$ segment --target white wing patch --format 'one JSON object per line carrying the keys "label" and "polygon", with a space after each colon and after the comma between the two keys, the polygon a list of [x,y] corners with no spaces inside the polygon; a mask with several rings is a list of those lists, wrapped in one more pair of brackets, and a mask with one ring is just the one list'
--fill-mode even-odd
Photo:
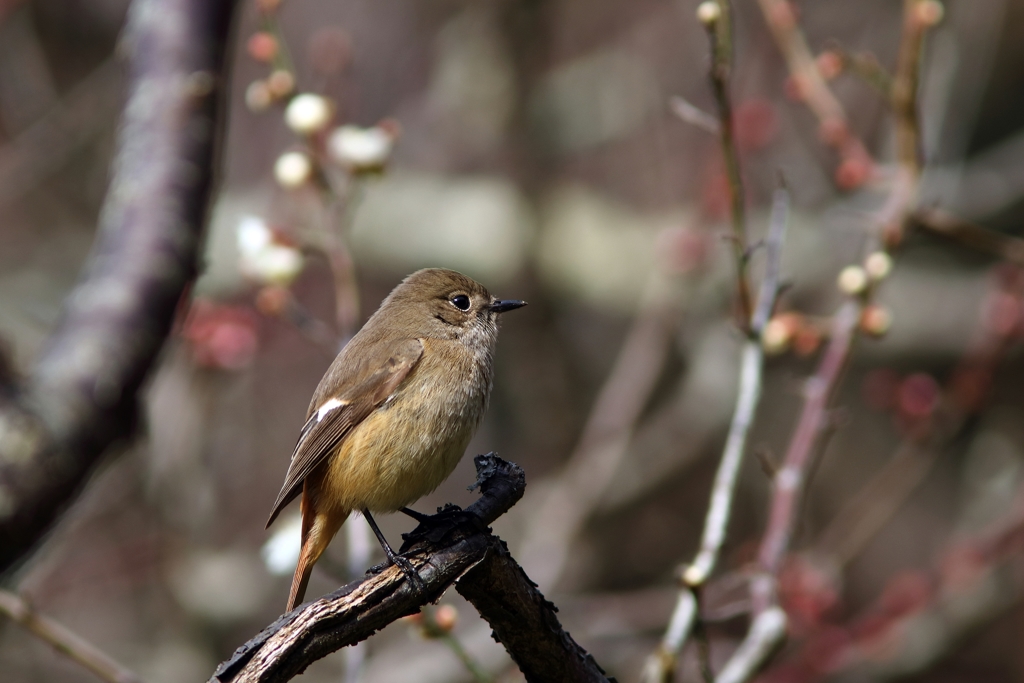
{"label": "white wing patch", "polygon": [[347,403],[336,398],[332,398],[319,407],[317,411],[317,423],[321,422],[327,414],[334,410],[347,404]]}

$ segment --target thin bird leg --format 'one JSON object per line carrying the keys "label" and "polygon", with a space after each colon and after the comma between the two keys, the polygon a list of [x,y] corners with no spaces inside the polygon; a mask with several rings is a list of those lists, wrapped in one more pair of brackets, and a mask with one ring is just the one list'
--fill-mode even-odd
{"label": "thin bird leg", "polygon": [[422,579],[409,562],[398,554],[393,550],[375,522],[368,509],[363,509],[363,514],[369,524],[386,555],[391,563],[398,566],[406,575],[416,588],[418,590],[425,591],[426,587]]}
{"label": "thin bird leg", "polygon": [[427,514],[418,512],[407,507],[403,507],[398,510],[420,523],[426,522],[432,518],[432,516]]}

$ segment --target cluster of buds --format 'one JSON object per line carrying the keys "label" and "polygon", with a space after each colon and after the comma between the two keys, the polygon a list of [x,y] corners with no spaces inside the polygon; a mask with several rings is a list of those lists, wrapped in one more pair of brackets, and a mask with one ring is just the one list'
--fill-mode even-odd
{"label": "cluster of buds", "polygon": [[[886,252],[878,251],[870,254],[861,265],[850,265],[843,269],[837,277],[837,286],[841,292],[852,297],[866,297],[875,285],[885,279],[891,272],[893,263],[891,257]],[[860,327],[863,332],[871,336],[880,337],[887,333],[892,323],[892,315],[890,310],[878,304],[868,303],[861,312]]]}
{"label": "cluster of buds", "polygon": [[290,285],[302,271],[304,260],[301,251],[279,231],[275,231],[261,218],[254,216],[244,216],[237,226],[237,244],[240,258],[239,265],[242,274],[258,283],[285,286]]}
{"label": "cluster of buds", "polygon": [[311,151],[304,149],[285,152],[275,161],[274,172],[276,181],[286,189],[296,189],[307,184],[316,176],[318,164],[322,162],[333,164],[352,175],[368,175],[382,172],[390,157],[400,129],[394,120],[386,120],[368,128],[351,125],[343,125],[332,128],[336,107],[328,97],[312,93],[302,93],[292,98],[285,109],[284,118],[286,125],[306,142]]}

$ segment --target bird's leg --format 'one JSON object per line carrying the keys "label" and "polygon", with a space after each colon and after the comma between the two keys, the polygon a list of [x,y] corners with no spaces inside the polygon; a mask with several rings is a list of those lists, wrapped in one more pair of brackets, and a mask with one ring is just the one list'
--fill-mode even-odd
{"label": "bird's leg", "polygon": [[368,509],[363,509],[363,514],[375,535],[386,555],[391,563],[397,566],[402,570],[417,589],[425,592],[426,587],[422,579],[406,558],[402,557],[393,550],[380,530]]}
{"label": "bird's leg", "polygon": [[407,507],[403,507],[398,510],[420,523],[424,523],[431,519],[433,516],[413,510]]}

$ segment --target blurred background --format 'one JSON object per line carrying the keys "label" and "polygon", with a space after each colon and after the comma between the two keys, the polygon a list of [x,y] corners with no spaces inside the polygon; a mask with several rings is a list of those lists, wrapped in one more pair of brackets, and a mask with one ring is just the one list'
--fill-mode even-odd
{"label": "blurred background", "polygon": [[[468,454],[495,451],[526,469],[527,496],[494,527],[559,612],[564,625],[619,681],[634,681],[663,632],[675,602],[678,570],[697,548],[711,485],[735,401],[742,335],[735,323],[728,194],[718,137],[672,112],[673,96],[713,113],[708,42],[693,0],[259,0],[239,1],[217,196],[208,231],[205,267],[148,387],[145,432],[107,461],[43,547],[8,586],[152,683],[206,680],[219,662],[283,611],[297,541],[294,510],[263,530],[313,390],[338,349],[403,276],[423,266],[462,270],[502,297],[527,299],[531,306],[503,319],[492,404]],[[1023,276],[1010,249],[1000,257],[922,229],[908,233],[875,295],[877,319],[861,335],[837,396],[827,447],[818,456],[780,583],[790,637],[762,681],[1024,681],[1024,558],[1019,552],[1024,464]],[[765,233],[771,196],[782,173],[793,199],[782,272],[786,286],[772,330],[764,387],[720,568],[704,596],[712,668],[720,666],[746,632],[745,575],[764,530],[771,490],[767,471],[782,457],[841,294],[836,275],[862,260],[874,213],[886,200],[894,153],[893,115],[871,79],[897,63],[903,8],[893,0],[791,3],[821,69],[872,159],[853,167],[826,143],[789,72],[758,2],[735,2],[734,113],[753,243]],[[117,50],[127,0],[0,0],[0,336],[20,368],[29,368],[88,255],[106,185],[127,74]],[[1024,200],[1024,1],[949,0],[938,8],[922,61],[920,115],[925,166],[918,204],[940,207],[1008,238],[1020,237]],[[426,637],[422,622],[396,622],[361,646],[317,662],[303,681],[522,681],[485,622],[453,590],[433,613],[448,637]],[[17,625],[0,618],[0,677],[11,682],[96,680]],[[383,558],[361,519],[352,519],[314,571],[308,598],[326,593]],[[473,463],[466,457],[451,478],[415,509],[472,502]],[[694,645],[683,651],[678,680],[700,681]],[[395,514],[378,519],[393,544],[412,522]],[[977,550],[993,529],[1008,530],[996,551]],[[764,255],[753,253],[752,282],[759,282]],[[563,516],[551,497],[577,496]]]}

